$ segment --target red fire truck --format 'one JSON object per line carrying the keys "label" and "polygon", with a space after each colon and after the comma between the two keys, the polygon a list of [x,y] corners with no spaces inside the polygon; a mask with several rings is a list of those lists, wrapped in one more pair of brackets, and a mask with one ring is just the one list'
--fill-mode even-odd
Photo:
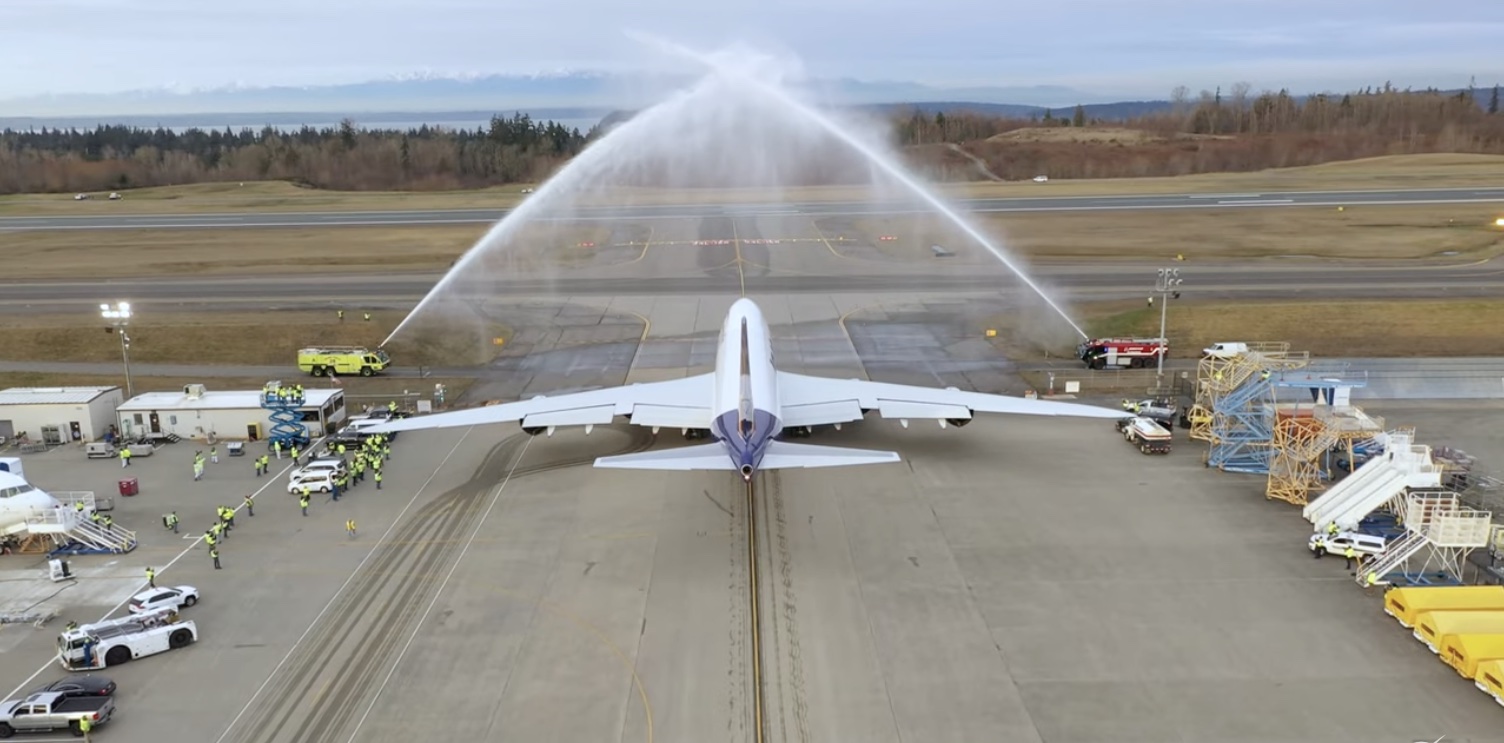
{"label": "red fire truck", "polygon": [[1159,357],[1169,351],[1166,339],[1160,338],[1109,338],[1088,340],[1078,346],[1078,356],[1089,368],[1100,369],[1111,367],[1122,367],[1135,368],[1153,366],[1158,363]]}

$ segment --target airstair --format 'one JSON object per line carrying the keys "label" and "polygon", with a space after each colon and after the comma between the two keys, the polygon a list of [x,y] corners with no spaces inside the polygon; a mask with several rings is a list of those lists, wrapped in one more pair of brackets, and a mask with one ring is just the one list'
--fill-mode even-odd
{"label": "airstair", "polygon": [[[1457,492],[1413,492],[1405,498],[1404,519],[1407,530],[1405,536],[1389,544],[1385,551],[1356,573],[1357,583],[1367,585],[1369,575],[1374,575],[1376,584],[1414,583],[1423,576],[1438,573],[1453,581],[1460,581],[1462,568],[1470,551],[1488,545],[1493,531],[1492,512],[1476,510],[1463,505]],[[1424,562],[1419,568],[1411,569],[1413,559],[1424,550],[1428,551]]]}
{"label": "airstair", "polygon": [[[134,550],[138,543],[136,533],[117,525],[106,527],[90,519],[96,511],[94,494],[90,492],[52,493],[52,495],[65,505],[26,520],[26,530],[32,538],[51,541],[50,554],[123,554]],[[79,502],[86,507],[82,510],[76,509]]]}
{"label": "airstair", "polygon": [[1413,435],[1392,431],[1387,437],[1385,452],[1369,460],[1350,475],[1303,508],[1303,517],[1312,523],[1318,532],[1334,521],[1340,530],[1355,530],[1363,518],[1403,495],[1408,489],[1435,488],[1440,487],[1442,468],[1432,463],[1430,446],[1413,445]]}
{"label": "airstair", "polygon": [[299,409],[305,402],[305,396],[299,388],[285,386],[279,381],[270,381],[264,387],[260,395],[261,407],[269,411],[272,425],[269,435],[269,442],[280,443],[284,448],[307,446],[311,439],[308,428],[302,421],[302,413]]}

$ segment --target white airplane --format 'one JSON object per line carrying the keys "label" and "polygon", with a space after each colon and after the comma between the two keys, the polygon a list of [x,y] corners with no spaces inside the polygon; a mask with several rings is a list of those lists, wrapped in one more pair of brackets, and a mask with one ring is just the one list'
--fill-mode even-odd
{"label": "white airplane", "polygon": [[0,470],[0,536],[6,536],[25,533],[27,529],[26,523],[28,519],[39,517],[54,509],[62,507],[61,503],[45,492],[38,489],[26,482],[22,477],[5,470]]}
{"label": "white airplane", "polygon": [[584,426],[587,435],[595,425],[609,424],[620,415],[634,425],[680,429],[690,438],[707,432],[717,443],[598,458],[595,467],[658,470],[734,470],[749,481],[759,469],[827,467],[900,461],[897,453],[791,443],[777,438],[781,433],[806,434],[815,426],[857,422],[876,409],[882,418],[897,419],[906,428],[910,419],[936,419],[942,427],[967,425],[975,412],[1119,419],[1128,415],[1121,410],[962,391],[955,388],[938,389],[858,380],[840,380],[776,371],[768,326],[757,304],[743,297],[732,305],[721,331],[715,372],[692,377],[534,398],[492,406],[404,419],[372,427],[370,432],[392,432],[520,421],[525,433],[552,433],[558,426]]}

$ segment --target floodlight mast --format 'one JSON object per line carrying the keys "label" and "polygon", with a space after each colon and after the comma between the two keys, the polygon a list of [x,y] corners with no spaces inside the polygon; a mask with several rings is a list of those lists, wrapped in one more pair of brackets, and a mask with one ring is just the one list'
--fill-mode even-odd
{"label": "floodlight mast", "polygon": [[1157,356],[1157,386],[1163,387],[1163,372],[1164,358],[1167,354],[1168,346],[1166,335],[1167,306],[1170,298],[1180,298],[1179,286],[1183,283],[1179,276],[1179,268],[1162,268],[1158,270],[1155,292],[1161,296],[1161,319],[1159,337],[1160,341],[1163,345],[1161,351]]}
{"label": "floodlight mast", "polygon": [[127,399],[133,397],[133,389],[129,359],[129,339],[126,329],[133,314],[130,303],[126,302],[117,302],[114,306],[104,303],[100,305],[101,317],[111,322],[120,340],[121,349],[126,383],[126,393]]}

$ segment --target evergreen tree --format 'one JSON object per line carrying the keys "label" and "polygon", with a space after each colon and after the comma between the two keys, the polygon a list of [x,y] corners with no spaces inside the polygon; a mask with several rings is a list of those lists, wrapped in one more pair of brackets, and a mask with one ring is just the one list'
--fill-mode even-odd
{"label": "evergreen tree", "polygon": [[1499,111],[1499,98],[1500,86],[1496,84],[1493,88],[1489,104],[1487,109],[1489,114],[1497,114]]}
{"label": "evergreen tree", "polygon": [[1084,127],[1086,123],[1086,115],[1083,106],[1079,104],[1075,107],[1072,119],[1072,126],[1077,127]]}

